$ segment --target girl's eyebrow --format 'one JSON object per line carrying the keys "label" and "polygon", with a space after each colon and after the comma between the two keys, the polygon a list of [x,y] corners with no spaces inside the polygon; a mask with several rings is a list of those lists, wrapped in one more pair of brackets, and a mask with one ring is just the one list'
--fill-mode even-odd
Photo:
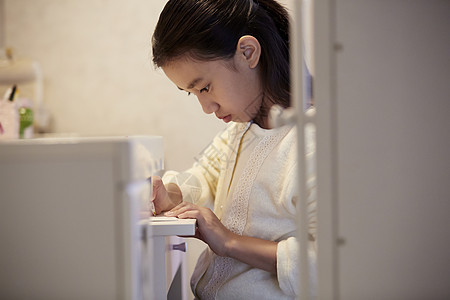
{"label": "girl's eyebrow", "polygon": [[[199,78],[201,77],[197,78],[192,81],[191,82],[188,86],[187,88],[188,90],[194,88],[199,82],[203,80],[203,78]],[[182,88],[177,86],[179,90],[185,90]]]}

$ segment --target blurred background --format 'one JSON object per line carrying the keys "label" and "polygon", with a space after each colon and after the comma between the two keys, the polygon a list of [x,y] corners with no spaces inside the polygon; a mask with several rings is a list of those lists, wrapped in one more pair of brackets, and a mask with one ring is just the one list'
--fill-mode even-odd
{"label": "blurred background", "polygon": [[[161,70],[156,70],[151,61],[151,36],[161,10],[166,1],[132,0],[128,1],[112,0],[37,0],[1,0],[0,46],[3,57],[6,48],[12,49],[13,59],[20,61],[35,61],[41,66],[43,82],[41,110],[48,114],[47,122],[39,128],[43,132],[61,135],[159,135],[164,136],[166,164],[167,169],[184,169],[190,166],[194,158],[217,132],[224,127],[224,123],[211,115],[205,115],[195,97],[179,91],[165,76]],[[19,84],[20,97],[31,98],[37,112],[34,82]],[[2,96],[9,86],[1,85]]]}

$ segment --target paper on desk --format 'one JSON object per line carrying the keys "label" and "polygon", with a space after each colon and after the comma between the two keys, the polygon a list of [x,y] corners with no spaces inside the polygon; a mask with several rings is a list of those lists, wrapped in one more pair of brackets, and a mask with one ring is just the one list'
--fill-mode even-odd
{"label": "paper on desk", "polygon": [[150,221],[154,222],[161,221],[176,221],[179,219],[175,217],[159,216],[155,216],[153,217],[149,217]]}

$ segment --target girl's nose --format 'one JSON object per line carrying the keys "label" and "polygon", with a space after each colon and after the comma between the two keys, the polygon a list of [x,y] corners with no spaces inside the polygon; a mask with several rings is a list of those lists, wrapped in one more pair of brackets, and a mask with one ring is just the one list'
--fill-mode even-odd
{"label": "girl's nose", "polygon": [[206,114],[210,114],[215,112],[219,109],[219,105],[215,102],[208,98],[200,95],[201,96],[197,96],[198,99],[201,105],[203,110]]}

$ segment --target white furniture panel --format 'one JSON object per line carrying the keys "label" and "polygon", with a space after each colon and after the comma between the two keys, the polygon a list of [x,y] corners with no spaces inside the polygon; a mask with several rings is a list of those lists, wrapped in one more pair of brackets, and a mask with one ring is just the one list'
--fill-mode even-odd
{"label": "white furniture panel", "polygon": [[144,247],[140,247],[141,232],[138,223],[140,205],[150,198],[148,176],[162,168],[163,145],[160,137],[114,137],[110,138],[73,138],[41,139],[0,142],[0,299],[124,299],[135,300],[143,298],[143,288],[152,290],[150,274],[140,265],[149,259]]}
{"label": "white furniture panel", "polygon": [[450,261],[447,256],[450,251],[450,186],[448,182],[450,174],[449,150],[450,146],[450,58],[450,1],[396,1],[316,0],[314,5],[314,93],[316,105],[319,225],[318,239],[319,255],[319,299],[446,299],[450,297]]}
{"label": "white furniture panel", "polygon": [[154,221],[150,218],[149,226],[151,227],[153,247],[153,261],[150,267],[153,272],[154,284],[154,299],[171,299],[176,300],[183,299],[187,299],[186,291],[185,287],[187,286],[186,263],[185,250],[186,252],[186,243],[183,238],[177,236],[193,236],[195,232],[196,219],[180,219],[164,221]]}

